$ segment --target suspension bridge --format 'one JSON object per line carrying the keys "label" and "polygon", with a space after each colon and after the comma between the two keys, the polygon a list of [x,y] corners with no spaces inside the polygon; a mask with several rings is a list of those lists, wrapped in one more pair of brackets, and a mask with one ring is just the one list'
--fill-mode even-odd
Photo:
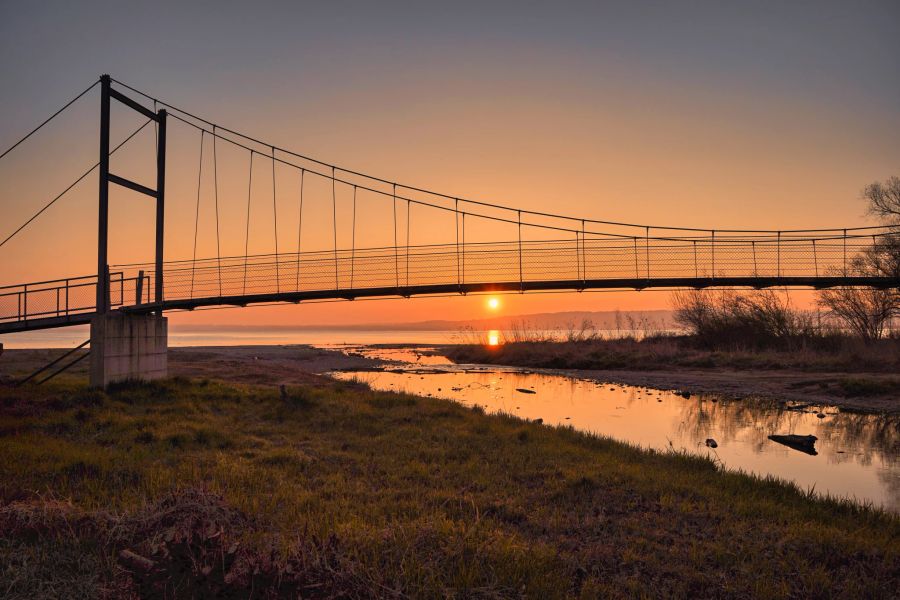
{"label": "suspension bridge", "polygon": [[[33,224],[71,189],[96,172],[98,183],[97,271],[0,287],[0,334],[91,323],[92,380],[101,386],[117,378],[164,373],[165,312],[207,307],[365,298],[560,290],[739,287],[755,288],[784,287],[830,288],[839,286],[898,287],[898,279],[867,274],[854,267],[858,256],[896,241],[897,231],[883,226],[795,230],[705,229],[615,222],[529,210],[456,196],[388,180],[282,148],[221,125],[105,75],[4,153],[0,160],[99,85],[100,89],[100,149],[98,162],[0,242],[0,248]],[[110,264],[108,234],[111,183],[155,200],[155,261],[146,263]],[[110,171],[110,158],[150,124],[154,129],[156,185],[152,188]],[[243,223],[224,224],[220,218],[221,145],[246,156],[247,180]],[[166,203],[196,203],[192,257],[166,261]],[[198,164],[196,197],[167,198],[166,165],[173,160]],[[198,256],[202,185],[211,181],[215,204],[215,255]],[[115,102],[145,119],[139,128],[113,147],[111,139],[111,104]],[[250,253],[251,224],[261,209],[273,223],[270,249],[264,253]],[[199,159],[166,155],[174,135],[199,136]],[[279,196],[289,184],[297,204],[296,223],[279,222]],[[154,354],[164,356],[149,368],[141,365],[142,350],[134,344],[134,336],[149,338]],[[243,239],[244,253],[222,253],[221,239]],[[261,199],[253,184],[267,178],[272,197]],[[309,213],[312,202],[330,204],[330,210]],[[297,232],[286,248],[286,229]],[[102,365],[124,358],[111,371]],[[384,243],[371,243],[376,229]],[[430,232],[425,240],[418,230]]]}

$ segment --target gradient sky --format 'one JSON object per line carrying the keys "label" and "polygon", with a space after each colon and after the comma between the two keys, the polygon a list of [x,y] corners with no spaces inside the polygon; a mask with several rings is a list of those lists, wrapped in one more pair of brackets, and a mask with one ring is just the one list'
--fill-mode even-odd
{"label": "gradient sky", "polygon": [[[451,193],[531,209],[620,221],[720,228],[784,228],[868,225],[859,193],[865,184],[900,172],[900,5],[896,2],[732,2],[452,3],[241,3],[1,2],[0,7],[0,146],[8,146],[104,71],[180,106],[283,147],[385,177]],[[96,95],[0,164],[0,238],[9,232],[96,160]],[[96,188],[94,178],[0,251],[0,284],[92,272],[95,264]],[[294,323],[484,317],[483,298],[447,298],[207,311],[172,317],[179,322]],[[196,197],[196,136],[185,132],[172,149],[184,151],[170,168],[167,258],[190,257],[189,222]],[[666,293],[633,292],[506,296],[506,312],[665,308]],[[152,207],[131,197],[115,203],[110,263],[150,259]],[[121,163],[139,169],[152,149],[152,137]],[[115,124],[114,138],[136,122],[123,115]],[[201,236],[201,253],[208,255],[214,238]],[[234,166],[235,190],[247,175]]]}

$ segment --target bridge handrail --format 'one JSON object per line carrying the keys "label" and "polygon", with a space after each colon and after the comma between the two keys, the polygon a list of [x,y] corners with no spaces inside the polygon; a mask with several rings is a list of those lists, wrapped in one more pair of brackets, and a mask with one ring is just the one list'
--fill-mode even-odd
{"label": "bridge handrail", "polygon": [[[766,247],[779,245],[792,247],[822,241],[865,240],[897,236],[890,228],[884,228],[889,230],[879,234],[820,237],[716,237],[714,241],[710,238],[677,238],[633,236],[622,240],[620,244],[612,245],[616,240],[589,238],[580,240],[576,244],[585,244],[595,250],[602,243],[602,248],[611,251],[618,249],[633,252],[630,241],[650,242],[655,252],[684,248],[685,244],[705,242],[704,246],[713,244],[717,247],[734,249],[750,244]],[[496,251],[505,247],[517,253],[519,247],[529,251],[545,249],[550,250],[554,246],[572,246],[573,239],[548,239],[544,240],[525,240],[520,243],[513,240],[498,242],[466,242],[463,246],[451,243],[367,247],[363,248],[339,248],[336,253],[345,261],[349,253],[356,253],[356,259],[361,260],[374,254],[399,252],[402,257],[416,258],[439,255],[441,250],[449,256],[463,249],[467,255]],[[299,252],[266,253],[246,256],[242,255],[166,261],[167,270],[173,273],[180,273],[222,266],[233,266],[236,262],[250,260],[255,268],[300,260],[307,264],[319,262],[327,263],[335,259],[334,249]],[[78,276],[0,286],[0,297],[70,287],[70,288],[96,285],[96,275]],[[110,273],[111,279],[130,282],[134,277],[125,278],[125,271],[141,268],[148,276],[154,274],[154,265],[150,263],[126,263],[114,265],[117,270]],[[263,262],[267,259],[272,259],[269,263]]]}
{"label": "bridge handrail", "polygon": [[[72,306],[69,290],[94,287],[97,285],[97,275],[83,275],[73,277],[9,285],[0,287],[0,303],[4,298],[18,297],[16,314],[0,315],[0,322],[19,321],[26,321],[47,316],[58,316],[85,313],[96,309],[93,299],[90,303],[82,306]],[[109,275],[110,282],[119,286],[118,298],[111,295],[111,306],[122,306],[127,303],[124,297],[126,282],[135,282],[140,278],[139,274],[126,277],[124,271],[112,271]],[[56,307],[45,310],[29,310],[28,297],[37,294],[44,294],[48,292],[56,292]],[[60,294],[64,289],[65,295]],[[149,277],[144,275],[144,280]]]}
{"label": "bridge handrail", "polygon": [[80,276],[42,281],[5,285],[0,287],[0,291],[27,286],[36,286],[57,283],[63,283],[81,280],[96,280],[97,276],[95,275],[87,275],[83,276]]}

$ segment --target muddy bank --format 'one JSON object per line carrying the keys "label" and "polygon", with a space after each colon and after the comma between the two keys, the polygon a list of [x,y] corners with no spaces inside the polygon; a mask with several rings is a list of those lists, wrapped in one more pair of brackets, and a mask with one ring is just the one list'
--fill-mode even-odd
{"label": "muddy bank", "polygon": [[393,363],[388,361],[349,354],[336,350],[291,345],[287,346],[246,346],[175,348],[169,349],[169,372],[171,376],[206,377],[242,383],[263,384],[285,384],[306,383],[324,373],[336,370],[362,370],[379,368]]}
{"label": "muddy bank", "polygon": [[846,387],[858,386],[864,390],[869,386],[876,390],[881,382],[893,382],[896,378],[883,374],[837,373],[815,374],[793,371],[743,371],[722,369],[717,371],[699,370],[633,371],[615,370],[560,370],[555,372],[603,381],[662,389],[674,389],[697,393],[713,394],[734,399],[762,399],[786,404],[803,403],[835,406],[846,411],[870,413],[900,414],[900,393],[850,397],[844,396]]}
{"label": "muddy bank", "polygon": [[[847,411],[893,414],[900,414],[900,388],[897,375],[890,373],[839,372],[813,373],[790,369],[732,369],[720,367],[699,369],[682,368],[646,370],[604,369],[533,369],[537,371],[661,389],[675,389],[739,399],[761,399],[793,404],[797,402],[836,406]],[[377,357],[377,353],[344,352],[299,345],[281,346],[248,346],[169,348],[169,371],[171,376],[218,379],[240,383],[285,384],[309,383],[329,371],[378,369],[398,364],[394,361]],[[20,378],[63,354],[61,349],[6,350],[0,358],[0,380]],[[87,377],[88,360],[84,360],[66,373],[70,376]],[[433,351],[442,354],[445,347]]]}
{"label": "muddy bank", "polygon": [[739,354],[709,353],[693,356],[672,344],[641,345],[636,342],[616,341],[583,346],[572,344],[514,344],[496,349],[474,346],[446,346],[435,349],[460,364],[474,362],[485,364],[512,366],[630,385],[713,394],[736,399],[756,398],[786,403],[804,403],[833,405],[847,411],[893,414],[900,414],[900,376],[895,368],[892,351],[870,355],[864,360],[851,364],[815,353],[792,359],[775,353]]}
{"label": "muddy bank", "polygon": [[[240,383],[263,384],[289,384],[308,383],[319,378],[319,374],[335,370],[360,370],[378,368],[392,363],[388,361],[345,354],[337,350],[329,350],[297,345],[283,346],[247,346],[170,348],[168,356],[170,376],[217,379]],[[65,349],[18,349],[5,351],[0,358],[0,381],[21,378],[62,355]],[[87,377],[89,360],[83,360],[65,373],[70,377]]]}

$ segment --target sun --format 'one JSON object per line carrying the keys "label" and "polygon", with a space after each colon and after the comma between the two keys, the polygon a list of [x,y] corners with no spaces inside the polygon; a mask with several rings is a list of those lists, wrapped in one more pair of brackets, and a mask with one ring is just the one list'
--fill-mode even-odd
{"label": "sun", "polygon": [[495,297],[490,297],[487,301],[487,305],[490,310],[498,310],[500,306],[500,302],[499,298]]}

